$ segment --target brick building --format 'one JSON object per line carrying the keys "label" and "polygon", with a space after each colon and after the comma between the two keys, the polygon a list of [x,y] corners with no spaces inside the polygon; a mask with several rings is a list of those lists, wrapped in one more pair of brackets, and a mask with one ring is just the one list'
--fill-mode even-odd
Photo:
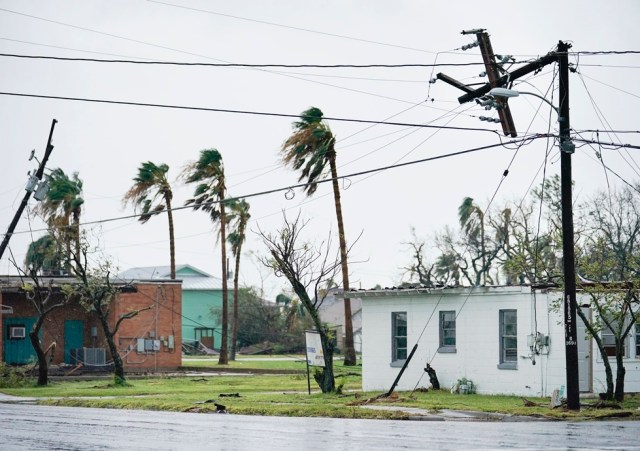
{"label": "brick building", "polygon": [[[146,308],[136,316],[121,323],[119,331],[115,338],[126,371],[133,372],[177,369],[181,364],[181,301],[182,291],[180,281],[161,281],[145,282],[141,281],[127,284],[112,304],[110,321],[112,325],[125,313]],[[81,363],[93,367],[108,366],[111,359],[103,332],[98,319],[95,315],[86,311],[75,301],[71,301],[47,315],[41,330],[41,341],[44,349],[50,348],[53,354],[52,365],[68,364],[74,367]],[[35,352],[29,339],[29,333],[37,318],[37,311],[22,289],[23,280],[14,276],[2,276],[0,282],[0,353],[3,362],[10,364],[25,364],[35,360]],[[52,279],[53,297],[62,300],[61,285],[74,283],[74,278],[58,277]]]}

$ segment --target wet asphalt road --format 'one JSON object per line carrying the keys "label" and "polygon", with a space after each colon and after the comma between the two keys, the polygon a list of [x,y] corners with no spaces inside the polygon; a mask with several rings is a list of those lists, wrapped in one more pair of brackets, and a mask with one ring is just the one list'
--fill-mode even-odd
{"label": "wet asphalt road", "polygon": [[345,420],[341,419],[265,417],[222,414],[208,414],[56,407],[6,403],[0,405],[0,450],[255,450],[328,450],[467,449],[471,450],[504,448],[515,449],[640,449],[640,421],[618,421],[573,423],[561,422],[505,422]]}

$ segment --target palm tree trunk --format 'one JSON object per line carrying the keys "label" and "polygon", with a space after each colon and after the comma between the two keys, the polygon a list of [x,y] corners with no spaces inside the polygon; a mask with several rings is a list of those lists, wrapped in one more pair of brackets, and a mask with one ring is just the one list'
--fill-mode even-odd
{"label": "palm tree trunk", "polygon": [[72,230],[72,226],[70,223],[70,214],[66,213],[64,217],[64,227],[63,231],[65,247],[66,257],[66,268],[67,274],[71,275],[71,263],[73,260],[71,253]]}
{"label": "palm tree trunk", "polygon": [[167,196],[165,196],[165,201],[166,201],[168,222],[169,226],[170,246],[170,277],[173,281],[176,277],[175,258],[175,248],[174,225],[172,213],[171,199]]}
{"label": "palm tree trunk", "polygon": [[337,221],[338,227],[343,285],[345,320],[344,366],[352,366],[356,365],[356,357],[354,345],[351,305],[349,296],[350,294],[347,258],[347,248],[343,222],[339,186],[337,176],[335,150],[332,149],[329,160],[331,172]]}
{"label": "palm tree trunk", "polygon": [[73,214],[73,234],[75,249],[76,258],[75,259],[77,263],[76,266],[79,272],[80,258],[81,247],[80,238],[80,209],[74,209]]}
{"label": "palm tree trunk", "polygon": [[221,328],[222,326],[220,353],[218,364],[224,365],[228,363],[228,296],[226,243],[226,219],[224,205],[224,197],[220,195],[220,237],[221,249],[222,271],[222,315]]}
{"label": "palm tree trunk", "polygon": [[235,261],[234,284],[233,302],[232,323],[231,355],[230,360],[235,361],[236,353],[236,347],[238,328],[238,309],[239,287],[239,273],[241,253],[241,243],[238,247]]}

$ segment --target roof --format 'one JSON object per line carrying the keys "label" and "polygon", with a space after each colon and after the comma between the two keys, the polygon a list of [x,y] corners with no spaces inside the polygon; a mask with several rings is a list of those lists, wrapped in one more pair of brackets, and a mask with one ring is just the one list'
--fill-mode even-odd
{"label": "roof", "polygon": [[[222,290],[222,280],[188,264],[176,265],[176,279],[182,280],[183,291],[188,290]],[[121,272],[116,276],[120,279],[129,280],[147,280],[170,279],[170,266],[150,266],[148,267],[135,267]]]}

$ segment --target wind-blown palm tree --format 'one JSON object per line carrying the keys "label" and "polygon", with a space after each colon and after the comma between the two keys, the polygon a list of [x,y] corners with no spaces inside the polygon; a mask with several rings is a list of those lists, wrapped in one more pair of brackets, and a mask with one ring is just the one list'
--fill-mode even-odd
{"label": "wind-blown palm tree", "polygon": [[167,175],[169,168],[166,164],[157,165],[150,161],[141,164],[138,170],[138,175],[133,178],[134,184],[126,193],[123,198],[123,203],[126,205],[130,203],[134,206],[135,211],[140,210],[139,221],[144,224],[154,215],[158,214],[166,210],[168,219],[169,231],[170,261],[171,279],[175,279],[175,249],[174,226],[171,201],[172,203],[173,193]]}
{"label": "wind-blown palm tree", "polygon": [[221,246],[222,280],[222,328],[219,364],[228,364],[228,299],[226,241],[226,223],[225,200],[226,187],[223,163],[221,154],[215,149],[205,149],[200,152],[199,159],[188,164],[182,173],[186,183],[197,183],[192,199],[187,200],[186,205],[192,205],[195,210],[202,210],[208,213],[213,223],[218,223],[220,232],[219,239]]}
{"label": "wind-blown palm tree", "polygon": [[299,181],[305,180],[307,184],[304,190],[309,197],[315,193],[319,180],[326,175],[326,169],[328,164],[332,180],[334,199],[338,228],[343,282],[345,317],[345,365],[356,365],[356,358],[353,337],[353,331],[349,293],[349,282],[347,260],[347,248],[345,236],[336,164],[335,137],[329,127],[323,120],[323,114],[320,109],[312,107],[301,113],[299,121],[293,123],[294,132],[282,145],[281,153],[284,164],[300,172]]}
{"label": "wind-blown palm tree", "polygon": [[60,167],[52,171],[48,178],[49,188],[44,200],[38,205],[38,209],[42,213],[50,228],[54,230],[59,229],[62,233],[54,235],[60,235],[66,247],[67,271],[70,272],[72,259],[71,254],[71,246],[74,242],[75,254],[80,256],[80,224],[81,208],[84,203],[82,193],[83,181],[78,177],[78,172],[74,172],[71,179]]}
{"label": "wind-blown palm tree", "polygon": [[239,282],[239,274],[241,254],[242,247],[246,238],[246,228],[250,215],[249,211],[250,207],[249,203],[244,200],[233,199],[227,204],[229,208],[228,223],[231,230],[227,239],[231,247],[232,252],[235,258],[235,269],[234,274],[232,326],[231,353],[231,360],[235,360],[238,325],[238,304]]}
{"label": "wind-blown palm tree", "polygon": [[52,235],[46,234],[29,244],[24,263],[25,267],[25,273],[30,276],[40,274],[44,276],[57,275],[61,274],[64,257],[60,251],[58,244]]}

